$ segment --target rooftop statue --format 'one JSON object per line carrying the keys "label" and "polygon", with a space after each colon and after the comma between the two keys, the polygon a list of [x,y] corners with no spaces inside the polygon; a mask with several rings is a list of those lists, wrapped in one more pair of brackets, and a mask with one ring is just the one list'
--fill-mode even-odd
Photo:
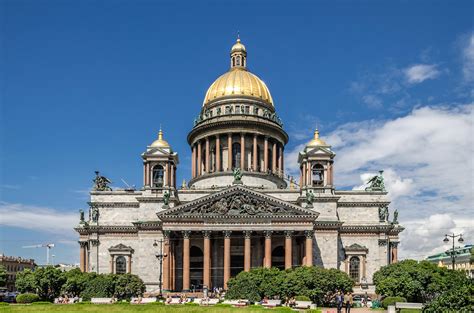
{"label": "rooftop statue", "polygon": [[312,205],[314,198],[315,197],[313,192],[311,191],[313,190],[307,190],[306,193],[306,201],[309,207],[312,207]]}
{"label": "rooftop statue", "polygon": [[242,184],[242,183],[241,179],[243,174],[242,173],[241,169],[237,167],[233,171],[234,180],[233,184]]}
{"label": "rooftop statue", "polygon": [[395,208],[394,215],[392,223],[394,224],[398,224],[398,210],[396,209]]}
{"label": "rooftop statue", "polygon": [[384,183],[383,172],[383,170],[381,170],[378,175],[372,177],[368,182],[369,186],[364,189],[367,191],[380,191],[384,192],[386,191]]}
{"label": "rooftop statue", "polygon": [[382,222],[387,222],[389,217],[389,213],[388,208],[386,205],[383,205],[379,207],[379,221]]}
{"label": "rooftop statue", "polygon": [[79,211],[80,215],[80,224],[85,224],[84,210],[80,209]]}
{"label": "rooftop statue", "polygon": [[107,185],[111,183],[111,182],[108,178],[99,175],[99,171],[95,171],[96,176],[94,180],[93,179],[94,184],[93,189],[95,191],[111,191],[112,189]]}
{"label": "rooftop statue", "polygon": [[168,206],[169,205],[170,193],[167,191],[165,191],[163,196],[164,206]]}

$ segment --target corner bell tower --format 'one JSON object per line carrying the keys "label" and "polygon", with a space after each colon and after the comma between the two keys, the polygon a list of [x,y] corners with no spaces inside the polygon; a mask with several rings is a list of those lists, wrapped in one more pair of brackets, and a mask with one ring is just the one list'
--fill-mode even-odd
{"label": "corner bell tower", "polygon": [[144,170],[144,189],[176,189],[176,174],[177,166],[179,162],[177,153],[173,151],[171,147],[167,141],[163,139],[163,132],[160,127],[158,135],[158,139],[153,142],[142,155]]}
{"label": "corner bell tower", "polygon": [[324,188],[329,190],[334,188],[333,175],[333,166],[335,154],[331,149],[331,146],[319,137],[319,131],[316,129],[314,133],[314,137],[306,146],[304,150],[299,153],[298,162],[300,166],[300,189],[321,189],[321,192],[325,192]]}

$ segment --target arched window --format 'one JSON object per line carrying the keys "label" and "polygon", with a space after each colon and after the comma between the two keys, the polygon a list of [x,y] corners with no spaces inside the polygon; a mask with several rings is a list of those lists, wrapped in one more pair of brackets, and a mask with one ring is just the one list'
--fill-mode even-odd
{"label": "arched window", "polygon": [[241,148],[240,143],[234,143],[232,146],[232,168],[241,168]]}
{"label": "arched window", "polygon": [[163,183],[164,183],[163,179],[164,175],[164,170],[163,166],[159,165],[156,165],[153,169],[153,186],[156,187],[163,187]]}
{"label": "arched window", "polygon": [[236,66],[241,66],[241,60],[240,56],[237,56],[236,59]]}
{"label": "arched window", "polygon": [[126,260],[124,256],[118,256],[116,259],[116,274],[125,274],[126,272]]}
{"label": "arched window", "polygon": [[313,186],[322,186],[324,183],[324,168],[322,165],[318,164],[317,164],[313,166],[312,171],[312,182]]}
{"label": "arched window", "polygon": [[350,262],[349,271],[349,275],[355,282],[359,282],[360,280],[360,261],[359,257],[351,257]]}

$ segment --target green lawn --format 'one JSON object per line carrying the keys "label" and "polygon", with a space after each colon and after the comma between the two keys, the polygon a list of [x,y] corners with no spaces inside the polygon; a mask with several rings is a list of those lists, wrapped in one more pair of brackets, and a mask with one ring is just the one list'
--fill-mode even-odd
{"label": "green lawn", "polygon": [[[253,306],[245,308],[219,307],[206,307],[177,305],[175,306],[145,305],[124,305],[120,304],[106,305],[94,305],[90,304],[80,305],[54,305],[18,305],[0,306],[0,313],[15,312],[27,313],[56,312],[70,313],[81,312],[87,312],[91,313],[100,312],[125,313],[138,312],[149,312],[158,313],[167,312],[186,313],[238,313],[269,313],[268,309]],[[287,308],[277,308],[271,310],[271,312],[278,313],[285,313],[292,312]],[[309,310],[306,312],[319,313],[322,311],[316,310]]]}

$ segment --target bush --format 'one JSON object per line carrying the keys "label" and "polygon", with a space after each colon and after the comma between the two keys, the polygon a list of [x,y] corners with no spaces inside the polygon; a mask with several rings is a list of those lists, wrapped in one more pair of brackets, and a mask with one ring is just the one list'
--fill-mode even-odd
{"label": "bush", "polygon": [[311,301],[311,299],[309,297],[305,296],[297,296],[296,295],[295,300],[300,301]]}
{"label": "bush", "polygon": [[401,297],[387,297],[382,301],[382,305],[385,310],[386,308],[387,310],[388,306],[393,305],[397,302],[407,302],[407,300],[405,298]]}
{"label": "bush", "polygon": [[39,301],[40,299],[38,295],[33,293],[25,293],[17,295],[16,300],[17,303],[21,303],[23,304],[27,303],[31,303]]}
{"label": "bush", "polygon": [[429,303],[423,308],[423,312],[429,313],[442,312],[472,312],[471,309],[474,305],[474,299],[472,296],[474,293],[474,285],[472,284],[469,286],[465,286],[458,288],[453,289],[444,293]]}

